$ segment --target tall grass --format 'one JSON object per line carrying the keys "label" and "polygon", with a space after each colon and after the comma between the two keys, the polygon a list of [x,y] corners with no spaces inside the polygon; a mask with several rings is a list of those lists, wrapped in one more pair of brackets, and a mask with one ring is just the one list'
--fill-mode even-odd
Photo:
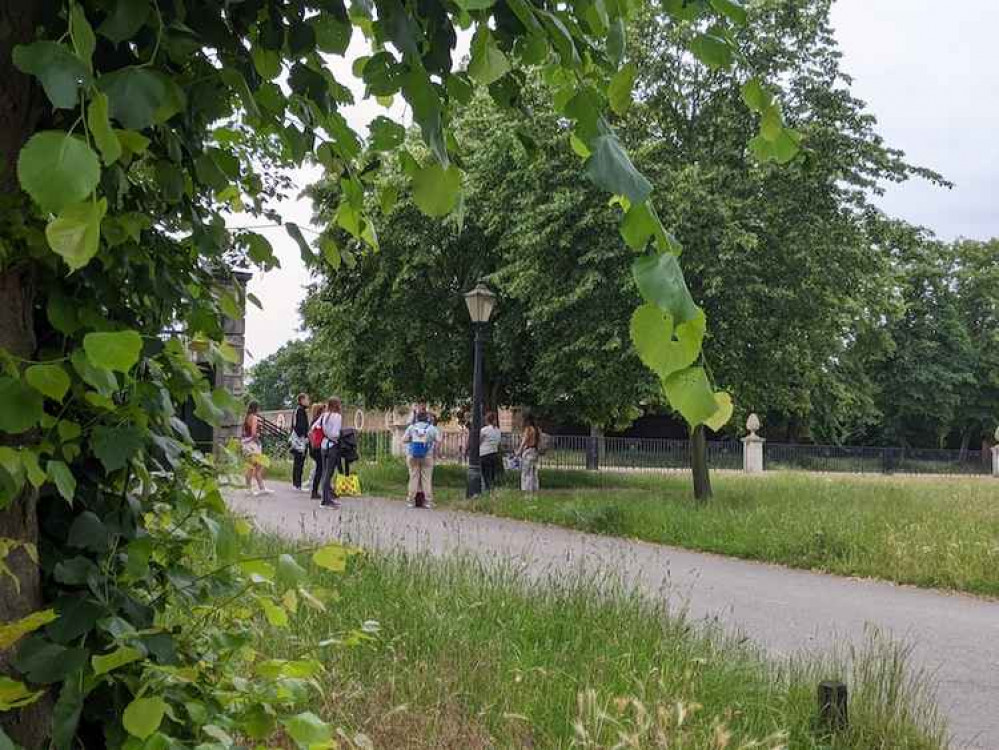
{"label": "tall grass", "polygon": [[[533,499],[508,486],[471,502],[464,501],[464,472],[460,467],[446,466],[437,468],[438,500],[457,508],[684,547],[851,576],[878,578],[903,583],[999,597],[999,482],[987,478],[872,477],[774,472],[757,477],[717,472],[713,478],[715,498],[704,506],[693,501],[687,475],[630,475],[605,472],[541,471],[542,492]],[[389,463],[362,468],[362,482],[367,493],[398,497],[404,492],[405,467]]]}
{"label": "tall grass", "polygon": [[[570,749],[655,748],[936,749],[946,747],[945,733],[927,692],[924,676],[908,673],[905,650],[874,636],[863,648],[841,657],[768,662],[754,646],[700,626],[620,587],[591,585],[571,577],[529,582],[510,569],[459,558],[445,561],[398,556],[360,558],[349,575],[324,582],[340,592],[336,606],[298,621],[295,630],[270,632],[258,647],[277,657],[296,655],[300,635],[334,637],[372,619],[381,623],[377,638],[356,648],[339,650],[322,680],[324,698],[314,710],[343,728],[351,746],[399,750],[423,748],[459,749],[512,748]],[[827,738],[815,727],[816,683],[831,676],[849,681],[852,697],[850,730]],[[259,548],[277,551],[289,545],[273,539],[256,542]]]}

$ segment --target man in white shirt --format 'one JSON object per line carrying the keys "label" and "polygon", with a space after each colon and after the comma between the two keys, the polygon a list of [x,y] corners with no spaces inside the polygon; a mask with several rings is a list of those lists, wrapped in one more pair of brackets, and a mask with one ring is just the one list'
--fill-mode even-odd
{"label": "man in white shirt", "polygon": [[486,425],[480,430],[480,447],[479,452],[482,472],[483,488],[487,490],[492,489],[498,481],[499,475],[502,470],[502,462],[500,454],[500,448],[502,433],[498,425],[498,415],[494,412],[488,412],[485,417]]}
{"label": "man in white shirt", "polygon": [[335,509],[341,505],[335,492],[333,484],[340,460],[339,440],[342,426],[341,401],[338,397],[333,397],[328,400],[326,413],[320,418],[324,437],[322,443],[323,468],[322,483],[322,496],[321,507]]}

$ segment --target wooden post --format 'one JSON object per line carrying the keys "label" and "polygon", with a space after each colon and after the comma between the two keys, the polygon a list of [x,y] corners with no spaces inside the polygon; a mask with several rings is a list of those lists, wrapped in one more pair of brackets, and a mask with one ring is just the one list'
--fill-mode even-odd
{"label": "wooden post", "polygon": [[847,687],[844,683],[837,681],[822,681],[818,687],[818,707],[819,725],[822,730],[832,733],[844,730],[848,724],[848,696]]}

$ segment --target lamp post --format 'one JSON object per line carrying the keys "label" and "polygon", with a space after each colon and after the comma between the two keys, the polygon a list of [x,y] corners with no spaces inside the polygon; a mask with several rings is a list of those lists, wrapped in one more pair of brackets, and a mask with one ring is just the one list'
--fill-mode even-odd
{"label": "lamp post", "polygon": [[486,327],[496,304],[496,295],[480,282],[475,288],[463,295],[471,318],[474,334],[474,361],[472,423],[469,435],[469,460],[466,497],[471,498],[482,493],[482,477],[480,451],[480,434],[483,424],[483,352]]}

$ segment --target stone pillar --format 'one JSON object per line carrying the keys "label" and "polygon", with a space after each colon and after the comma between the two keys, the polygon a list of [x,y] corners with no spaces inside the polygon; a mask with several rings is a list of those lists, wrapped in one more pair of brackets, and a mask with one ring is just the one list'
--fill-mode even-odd
{"label": "stone pillar", "polygon": [[403,414],[397,410],[393,410],[392,415],[392,421],[389,427],[391,431],[391,442],[390,451],[392,456],[399,457],[404,457],[406,454],[405,445],[402,440],[406,429],[409,424],[410,413],[407,409]]}
{"label": "stone pillar", "polygon": [[991,448],[992,454],[992,475],[995,477],[999,477],[999,443]]}
{"label": "stone pillar", "polygon": [[[224,282],[225,286],[232,291],[241,304],[244,312],[239,318],[224,317],[222,323],[225,342],[232,348],[236,356],[236,362],[232,363],[226,361],[216,368],[214,387],[223,387],[237,398],[242,398],[244,391],[245,332],[246,328],[245,317],[245,308],[246,286],[253,274],[243,271],[234,271],[231,279]],[[224,445],[232,436],[238,436],[243,414],[232,415],[228,414],[225,422],[215,430],[215,443]]]}
{"label": "stone pillar", "polygon": [[763,452],[765,439],[755,433],[761,428],[758,416],[754,413],[748,417],[746,426],[749,433],[742,440],[744,446],[743,455],[744,472],[748,474],[764,473],[764,459]]}

